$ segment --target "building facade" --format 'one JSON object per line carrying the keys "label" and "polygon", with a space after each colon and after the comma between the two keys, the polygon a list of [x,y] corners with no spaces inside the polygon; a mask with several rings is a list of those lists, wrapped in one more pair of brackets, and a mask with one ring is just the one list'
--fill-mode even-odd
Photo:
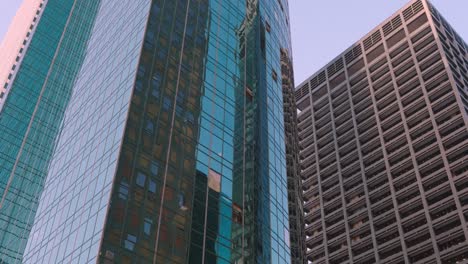
{"label": "building facade", "polygon": [[[300,241],[290,239],[288,188],[283,100],[284,79],[292,86],[291,55],[288,6],[287,0],[152,0],[126,0],[122,2],[110,0],[48,0],[37,30],[53,26],[52,20],[59,16],[63,21],[58,39],[50,39],[57,46],[44,79],[45,85],[40,86],[39,99],[56,94],[53,102],[61,105],[51,111],[58,116],[48,122],[57,129],[44,141],[35,141],[31,148],[40,143],[51,149],[39,172],[45,172],[30,199],[38,199],[39,206],[28,211],[34,222],[23,257],[4,261],[12,263],[291,263],[291,250]],[[16,102],[12,94],[19,90],[13,87],[7,101]],[[50,117],[45,113],[37,115],[38,110],[32,110],[33,116]],[[30,129],[26,125],[26,131],[43,131]],[[282,72],[286,66],[290,73]],[[72,59],[63,54],[73,54]]]}
{"label": "building facade", "polygon": [[[19,27],[10,29],[2,49],[9,45],[10,49],[4,49],[6,61],[4,66],[11,62],[8,58],[15,57],[4,86],[5,90],[1,99],[0,120],[1,141],[0,148],[0,263],[20,263],[33,222],[49,164],[60,129],[61,121],[71,93],[71,89],[82,61],[87,34],[91,26],[88,22],[87,12],[73,12],[73,1],[56,1],[52,0],[47,2],[47,8],[44,8],[45,2],[39,1],[26,1],[21,8],[13,25]],[[87,9],[92,13],[92,4]],[[77,26],[82,28],[78,33]]]}
{"label": "building facade", "polygon": [[316,263],[465,263],[468,259],[468,73],[468,46],[427,0],[414,0],[408,4],[299,86],[296,91],[300,145],[301,175],[303,180],[307,260]]}
{"label": "building facade", "polygon": [[35,26],[40,18],[42,9],[44,2],[43,0],[27,0],[23,2],[12,21],[6,34],[0,44],[0,55],[2,59],[2,63],[0,65],[0,81],[1,85],[0,92],[0,111],[7,96],[10,80],[12,80],[21,61],[24,53],[27,49],[30,40],[35,30]]}

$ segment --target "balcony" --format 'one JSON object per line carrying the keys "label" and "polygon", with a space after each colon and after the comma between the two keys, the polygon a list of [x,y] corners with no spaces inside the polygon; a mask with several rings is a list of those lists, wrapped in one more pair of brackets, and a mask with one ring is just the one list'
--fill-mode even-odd
{"label": "balcony", "polygon": [[437,173],[434,173],[433,176],[424,178],[422,182],[424,191],[428,191],[448,181],[448,178],[446,173],[445,172],[445,168],[442,168],[438,170]]}
{"label": "balcony", "polygon": [[438,74],[430,81],[425,83],[425,87],[427,92],[430,93],[436,88],[441,86],[445,86],[448,82],[449,84],[449,79],[447,74],[446,72],[442,72]]}
{"label": "balcony", "polygon": [[391,168],[390,171],[391,174],[393,179],[395,179],[401,176],[414,169],[411,159],[407,159],[403,161],[398,163]]}
{"label": "balcony", "polygon": [[412,170],[394,180],[393,185],[395,189],[396,192],[400,192],[399,191],[404,189],[411,185],[415,182],[417,181],[415,172]]}
{"label": "balcony", "polygon": [[450,169],[452,173],[453,176],[460,177],[466,176],[468,171],[468,166],[466,166],[466,159],[464,160],[462,159],[457,162],[450,164]]}
{"label": "balcony", "polygon": [[397,102],[394,102],[394,103],[388,106],[379,113],[379,117],[381,121],[382,123],[390,117],[395,115],[400,110]]}
{"label": "balcony", "polygon": [[317,168],[316,164],[315,164],[303,170],[301,170],[301,178],[304,180],[306,180],[310,178],[316,178],[317,174]]}
{"label": "balcony", "polygon": [[452,119],[447,121],[446,123],[439,128],[439,134],[443,137],[445,137],[458,130],[465,127],[465,124],[463,120],[463,117],[459,116],[458,116],[454,118],[452,116]]}
{"label": "balcony", "polygon": [[399,206],[403,207],[402,208],[410,202],[416,200],[413,198],[419,197],[421,194],[419,190],[418,185],[415,183],[412,184],[406,188],[400,191],[396,194],[396,200]]}
{"label": "balcony", "polygon": [[442,252],[441,253],[441,262],[444,263],[465,263],[468,259],[468,251],[467,253],[466,249],[468,246],[466,242],[458,245],[454,246],[449,250]]}
{"label": "balcony", "polygon": [[336,107],[333,111],[335,119],[339,117],[343,114],[348,111],[351,111],[351,107],[350,104],[344,104],[340,105],[337,109]]}
{"label": "balcony", "polygon": [[425,108],[426,108],[426,104],[424,98],[421,98],[413,102],[406,107],[404,111],[406,118],[408,118],[419,112],[421,110]]}
{"label": "balcony", "polygon": [[427,243],[420,247],[414,249],[410,252],[409,252],[408,256],[411,263],[427,263],[427,260],[433,259],[434,250],[431,243]]}
{"label": "balcony", "polygon": [[388,94],[384,97],[380,99],[376,102],[378,110],[381,111],[389,105],[397,101],[396,93],[393,90],[392,92]]}
{"label": "balcony", "polygon": [[400,76],[406,72],[410,69],[414,69],[414,65],[415,65],[413,60],[411,58],[404,63],[400,65],[399,66],[394,68],[394,71],[395,77],[399,77]]}
{"label": "balcony", "polygon": [[400,218],[403,219],[407,218],[416,214],[417,214],[424,209],[423,205],[419,197],[414,197],[414,198],[402,206],[399,210]]}
{"label": "balcony", "polygon": [[376,119],[374,118],[370,118],[363,123],[358,125],[358,132],[361,134],[365,133],[364,132],[369,130],[377,126]]}
{"label": "balcony", "polygon": [[364,160],[366,158],[370,155],[373,155],[377,153],[378,152],[382,153],[380,141],[380,138],[374,138],[374,139],[370,141],[366,141],[361,147],[361,152],[363,155]]}
{"label": "balcony", "polygon": [[336,135],[338,139],[340,137],[351,130],[353,130],[354,126],[354,125],[352,121],[354,120],[350,119],[349,120],[342,124],[339,125],[341,126],[336,127]]}
{"label": "balcony", "polygon": [[452,213],[453,211],[457,210],[454,200],[450,198],[446,198],[446,199],[433,205],[432,206],[429,211],[432,221],[438,220],[438,219],[442,217],[446,217],[447,215]]}
{"label": "balcony", "polygon": [[[399,93],[402,98],[405,98],[406,95],[411,92],[416,90],[420,85],[419,78],[418,79],[416,75],[415,77],[404,85],[399,88]],[[413,97],[413,95],[409,95],[407,96]]]}
{"label": "balcony", "polygon": [[345,92],[341,94],[336,98],[332,100],[332,105],[334,109],[338,108],[341,105],[349,100],[349,97],[347,92]]}
{"label": "balcony", "polygon": [[429,93],[429,100],[433,103],[443,97],[448,95],[449,93],[452,97],[453,96],[453,92],[452,94],[453,89],[450,83],[448,82],[436,88]]}
{"label": "balcony", "polygon": [[316,121],[316,122],[318,121],[322,118],[329,115],[330,113],[330,109],[326,107],[325,107],[314,113],[314,118]]}
{"label": "balcony", "polygon": [[432,189],[426,193],[426,199],[428,203],[428,205],[432,205],[452,195],[452,192],[450,186],[448,182],[436,187]]}
{"label": "balcony", "polygon": [[[388,184],[380,186],[377,185],[377,188],[373,190],[373,191],[369,193],[369,199],[371,204],[375,204],[384,199],[391,196],[391,193],[390,188]],[[386,179],[386,175],[384,173],[385,177]]]}
{"label": "balcony", "polygon": [[370,179],[384,171],[385,171],[386,167],[384,161],[382,160],[377,163],[373,164],[372,167],[369,167],[365,169],[365,174],[367,179]]}
{"label": "balcony", "polygon": [[427,247],[427,244],[431,245],[431,236],[427,227],[423,227],[425,228],[419,231],[420,232],[413,233],[410,235],[405,236],[405,243],[407,247],[409,252],[412,252],[418,248],[423,248]]}
{"label": "balcony", "polygon": [[454,163],[458,161],[459,160],[463,160],[468,161],[468,154],[467,156],[468,150],[468,143],[462,143],[464,144],[459,144],[456,148],[452,148],[451,150],[447,152],[446,156],[449,163]]}
{"label": "balcony", "polygon": [[400,53],[402,54],[392,60],[392,65],[394,68],[399,66],[399,65],[403,63],[407,63],[411,61],[411,51],[409,50],[405,50],[407,51]]}
{"label": "balcony", "polygon": [[346,112],[342,115],[335,119],[335,126],[338,127],[345,123],[347,121],[353,118],[352,115],[351,111],[348,111]]}
{"label": "balcony", "polygon": [[428,113],[427,109],[423,109],[422,111],[408,119],[407,120],[408,127],[411,129],[415,127],[416,125],[420,124],[425,120],[429,118],[429,111]]}
{"label": "balcony", "polygon": [[431,122],[430,120],[426,121],[426,122],[419,125],[418,125],[410,130],[410,136],[413,141],[414,142],[420,139],[421,136],[426,136],[428,133],[433,131],[433,127]]}
{"label": "balcony", "polygon": [[[439,128],[439,133],[443,138],[443,142],[444,146],[453,146],[459,144],[453,142],[461,142],[467,139],[467,131],[465,127],[464,122],[462,117],[460,117],[450,122],[445,124],[443,127]],[[450,135],[452,135],[449,138],[444,138],[446,137]],[[452,147],[446,147],[446,149],[450,149]],[[454,133],[455,135],[450,134]]]}
{"label": "balcony", "polygon": [[417,162],[420,166],[433,159],[436,157],[440,157],[441,155],[440,151],[439,150],[439,146],[437,145],[430,145],[430,148],[425,148],[424,151],[421,151],[416,154],[416,158],[415,156]]}
{"label": "balcony", "polygon": [[431,131],[431,132],[421,137],[415,141],[413,143],[413,148],[416,153],[418,153],[423,150],[429,147],[437,146],[437,144],[433,144],[437,142],[437,139],[435,133]]}
{"label": "balcony", "polygon": [[[468,188],[468,177],[463,177],[463,175],[460,175],[454,178],[454,180],[455,186],[458,192],[460,192]],[[467,164],[466,162],[465,160],[465,164]]]}
{"label": "balcony", "polygon": [[399,112],[398,112],[390,118],[388,118],[385,122],[381,123],[382,130],[385,132],[386,131],[387,131],[396,125],[402,123],[402,121],[401,116]]}
{"label": "balcony", "polygon": [[406,147],[399,150],[399,151],[392,154],[388,157],[388,161],[391,167],[403,161],[404,161],[410,157],[410,151],[408,147]]}
{"label": "balcony", "polygon": [[372,99],[369,97],[361,101],[358,101],[354,103],[354,110],[355,114],[358,114],[365,110],[366,110],[371,107],[372,107]]}
{"label": "balcony", "polygon": [[342,169],[341,173],[343,178],[348,178],[350,177],[361,170],[360,165],[358,162],[353,162],[355,163],[350,163],[352,164],[348,167]]}
{"label": "balcony", "polygon": [[375,93],[375,97],[377,101],[378,101],[387,96],[394,91],[393,83],[390,83],[388,84]]}
{"label": "balcony", "polygon": [[396,152],[401,150],[404,146],[406,148],[408,144],[404,130],[403,126],[398,126],[384,135],[384,138],[387,143],[386,148],[388,156],[389,155],[391,155]]}
{"label": "balcony", "polygon": [[401,101],[403,107],[406,107],[413,102],[418,99],[423,98],[424,94],[423,93],[422,88],[418,87],[414,87],[412,90],[407,92],[404,96],[402,94]]}
{"label": "balcony", "polygon": [[434,102],[432,104],[432,111],[434,114],[438,114],[441,111],[448,108],[454,104],[458,103],[457,102],[456,97],[452,95],[454,94],[449,93],[438,99]]}

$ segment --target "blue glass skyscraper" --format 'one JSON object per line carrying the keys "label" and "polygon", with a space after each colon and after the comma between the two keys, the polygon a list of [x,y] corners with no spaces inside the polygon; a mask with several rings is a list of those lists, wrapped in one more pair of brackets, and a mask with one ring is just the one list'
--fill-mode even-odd
{"label": "blue glass skyscraper", "polygon": [[[291,263],[291,254],[283,99],[284,83],[292,87],[291,67],[290,52],[288,4],[286,0],[131,0],[69,1],[69,11],[58,12],[67,17],[60,43],[73,40],[62,51],[77,55],[77,62],[64,64],[60,74],[73,70],[73,79],[65,82],[70,87],[62,88],[64,107],[56,110],[62,116],[54,122],[58,128],[50,158],[47,162],[45,180],[40,189],[39,205],[22,261],[26,263]],[[45,8],[46,12],[63,1],[49,0]]]}

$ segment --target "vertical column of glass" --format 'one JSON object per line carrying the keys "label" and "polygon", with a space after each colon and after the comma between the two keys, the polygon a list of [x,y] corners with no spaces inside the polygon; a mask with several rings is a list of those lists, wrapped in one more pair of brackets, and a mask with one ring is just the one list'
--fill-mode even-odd
{"label": "vertical column of glass", "polygon": [[[149,0],[117,2],[112,0],[92,1],[75,1],[73,14],[69,22],[69,29],[64,36],[63,42],[70,41],[75,43],[62,51],[68,56],[75,54],[79,47],[84,47],[82,62],[77,69],[78,73],[71,90],[70,98],[60,130],[60,135],[53,153],[44,188],[24,257],[24,263],[67,263],[96,262],[109,201],[111,188],[116,168],[116,161],[119,154],[134,81],[150,4]],[[60,74],[64,74],[75,69],[75,65],[64,63]]]}
{"label": "vertical column of glass", "polygon": [[281,55],[283,51],[290,58],[291,52],[289,28],[288,5],[287,1],[262,0],[259,8],[262,20],[262,26],[265,26],[264,40],[265,68],[265,75],[263,76],[265,84],[260,110],[259,110],[264,116],[264,122],[260,130],[264,132],[265,140],[268,146],[266,152],[268,164],[265,170],[268,175],[267,179],[268,187],[267,191],[269,208],[268,212],[270,220],[268,233],[270,234],[270,248],[265,248],[264,250],[271,253],[271,258],[265,261],[275,263],[290,263],[291,259],[290,254],[289,216],[288,205],[288,187],[286,167],[285,135],[282,84],[282,67]]}
{"label": "vertical column of glass", "polygon": [[[0,142],[0,192],[1,196],[0,209],[0,262],[14,263],[21,262],[22,256],[33,221],[38,202],[38,198],[42,189],[51,155],[58,132],[64,109],[67,103],[71,85],[77,72],[72,66],[66,73],[57,74],[64,69],[64,64],[79,64],[80,56],[76,54],[70,54],[66,57],[56,51],[62,47],[61,39],[74,1],[56,1],[50,0],[44,12],[30,44],[11,87],[11,92],[0,114],[0,128],[2,140]],[[76,53],[81,52],[78,48]]]}

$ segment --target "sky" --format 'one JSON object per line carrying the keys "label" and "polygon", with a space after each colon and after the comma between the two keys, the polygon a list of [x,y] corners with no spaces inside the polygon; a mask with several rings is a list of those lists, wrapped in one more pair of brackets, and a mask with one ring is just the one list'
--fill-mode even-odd
{"label": "sky", "polygon": [[[294,60],[295,83],[298,85],[313,74],[387,18],[407,3],[409,0],[289,0],[291,21],[291,31]],[[467,43],[468,41],[468,0],[430,0]],[[0,0],[0,40],[4,36],[12,19],[22,0]]]}

